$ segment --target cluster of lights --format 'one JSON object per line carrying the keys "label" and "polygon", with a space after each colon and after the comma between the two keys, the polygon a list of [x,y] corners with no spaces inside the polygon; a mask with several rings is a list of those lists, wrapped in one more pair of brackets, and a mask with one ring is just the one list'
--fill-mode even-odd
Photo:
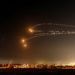
{"label": "cluster of lights", "polygon": [[15,64],[2,64],[0,67],[0,69],[9,69],[13,68],[12,71],[14,68],[17,69],[21,68],[19,69],[24,68],[30,68],[41,69],[45,68],[46,69],[56,69],[54,68],[59,69],[75,69],[75,63],[71,63],[73,64],[52,64],[54,65],[46,64],[17,64],[19,65]]}
{"label": "cluster of lights", "polygon": [[26,40],[24,39],[21,40],[24,47],[26,48],[27,46]]}
{"label": "cluster of lights", "polygon": [[[20,40],[22,41],[23,47],[27,48],[28,44],[27,46],[27,41],[24,39]],[[28,32],[33,33],[34,31],[31,27],[30,29],[29,27]]]}

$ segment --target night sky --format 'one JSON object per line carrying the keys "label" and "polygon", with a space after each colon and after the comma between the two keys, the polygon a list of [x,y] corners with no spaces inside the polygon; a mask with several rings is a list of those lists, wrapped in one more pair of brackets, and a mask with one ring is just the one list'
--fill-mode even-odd
{"label": "night sky", "polygon": [[[56,0],[48,1],[37,1],[35,0],[35,2],[31,0],[23,1],[23,2],[18,1],[12,2],[14,1],[2,1],[0,7],[0,61],[1,65],[3,63],[23,63],[36,64],[34,63],[41,64],[66,64],[73,63],[75,62],[74,57],[75,59],[75,35],[71,35],[67,36],[68,35],[56,36],[51,36],[35,38],[31,40],[28,42],[29,46],[26,50],[24,47],[22,47],[21,39],[25,37],[28,37],[26,38],[33,36],[27,32],[27,28],[33,25],[45,23],[49,23],[64,24],[69,25],[67,24],[75,25],[75,3],[70,0],[64,1],[63,0],[59,1],[60,0],[54,1]],[[74,28],[65,28],[68,30],[73,29],[74,31]],[[39,28],[42,30],[42,27]],[[46,27],[46,26],[47,25],[43,26]],[[46,30],[48,28],[47,26]],[[64,31],[64,28],[63,29]]]}

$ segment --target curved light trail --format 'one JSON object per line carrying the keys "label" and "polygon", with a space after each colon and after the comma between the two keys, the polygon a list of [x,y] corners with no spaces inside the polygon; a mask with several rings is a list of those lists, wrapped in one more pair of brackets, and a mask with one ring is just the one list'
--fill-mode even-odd
{"label": "curved light trail", "polygon": [[27,43],[28,41],[37,37],[45,36],[49,36],[62,35],[75,35],[75,31],[73,31],[67,30],[69,31],[63,30],[64,31],[56,30],[49,30],[46,32],[45,32],[41,29],[42,30],[37,29],[39,30],[35,30],[36,28],[37,27],[45,25],[45,26],[49,25],[50,26],[57,26],[66,27],[75,28],[75,26],[71,25],[59,24],[48,23],[45,23],[41,24],[37,24],[34,26],[33,26],[27,30],[31,33],[33,33],[32,36],[33,37],[30,37],[24,40],[23,38],[22,41],[24,45],[24,47],[27,47]]}

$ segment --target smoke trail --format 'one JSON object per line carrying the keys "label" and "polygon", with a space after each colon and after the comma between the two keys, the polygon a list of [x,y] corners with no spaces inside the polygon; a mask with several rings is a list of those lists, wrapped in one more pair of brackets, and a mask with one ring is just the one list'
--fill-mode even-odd
{"label": "smoke trail", "polygon": [[43,36],[51,36],[55,35],[53,36],[58,35],[75,35],[75,31],[51,31],[44,33],[45,32],[41,33],[33,34],[35,35],[27,39],[27,41],[28,41],[35,38]]}
{"label": "smoke trail", "polygon": [[56,26],[60,26],[71,27],[75,27],[74,25],[71,25],[61,24],[49,23],[43,23],[41,24],[37,24],[32,27],[32,28],[36,28],[36,27],[45,25]]}

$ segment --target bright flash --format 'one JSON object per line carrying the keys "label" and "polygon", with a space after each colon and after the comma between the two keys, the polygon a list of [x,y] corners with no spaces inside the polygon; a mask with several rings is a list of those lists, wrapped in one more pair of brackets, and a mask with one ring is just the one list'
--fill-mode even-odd
{"label": "bright flash", "polygon": [[25,39],[20,40],[22,41],[23,44],[25,41]]}
{"label": "bright flash", "polygon": [[25,49],[27,46],[27,44],[24,44]]}
{"label": "bright flash", "polygon": [[35,31],[31,28],[29,28],[28,31],[32,33]]}

